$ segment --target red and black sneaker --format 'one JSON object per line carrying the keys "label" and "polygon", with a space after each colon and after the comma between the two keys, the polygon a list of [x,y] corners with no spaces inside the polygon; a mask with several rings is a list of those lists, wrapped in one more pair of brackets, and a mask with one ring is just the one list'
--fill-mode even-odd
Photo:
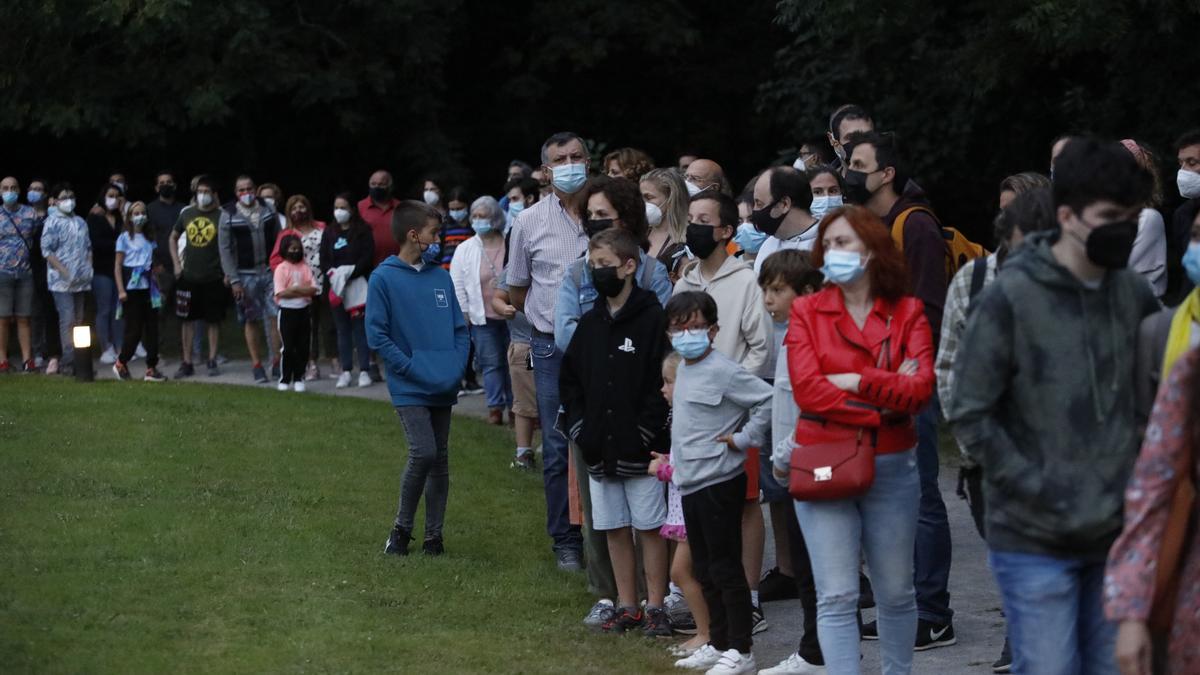
{"label": "red and black sneaker", "polygon": [[143,380],[149,382],[164,382],[167,378],[155,367],[147,367]]}
{"label": "red and black sneaker", "polygon": [[29,374],[38,372],[37,366],[34,360],[31,359],[26,361],[23,365],[23,373]]}
{"label": "red and black sneaker", "polygon": [[642,627],[645,620],[644,614],[640,608],[635,612],[631,612],[629,608],[621,608],[614,613],[611,617],[603,623],[601,628],[604,632],[615,633],[622,633]]}
{"label": "red and black sneaker", "polygon": [[114,373],[120,380],[124,380],[126,381],[132,379],[127,365],[118,360],[113,364],[112,369]]}
{"label": "red and black sneaker", "polygon": [[0,361],[0,374],[10,374],[13,370],[11,365],[8,360]]}

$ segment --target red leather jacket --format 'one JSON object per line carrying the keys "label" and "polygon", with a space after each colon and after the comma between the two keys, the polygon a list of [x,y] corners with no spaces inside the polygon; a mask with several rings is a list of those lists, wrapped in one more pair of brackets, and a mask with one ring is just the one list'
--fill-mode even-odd
{"label": "red leather jacket", "polygon": [[[795,442],[801,446],[841,439],[854,435],[862,427],[873,434],[877,454],[900,452],[916,446],[916,432],[913,417],[932,397],[935,385],[933,336],[921,300],[907,296],[893,302],[878,298],[861,331],[846,309],[840,287],[829,286],[817,293],[799,298],[793,304],[785,343],[794,398],[801,411],[795,434]],[[826,374],[861,373],[861,381],[857,395],[840,390],[826,379]],[[919,372],[911,376],[895,372],[905,360],[916,358]],[[880,356],[886,340],[887,350]]]}

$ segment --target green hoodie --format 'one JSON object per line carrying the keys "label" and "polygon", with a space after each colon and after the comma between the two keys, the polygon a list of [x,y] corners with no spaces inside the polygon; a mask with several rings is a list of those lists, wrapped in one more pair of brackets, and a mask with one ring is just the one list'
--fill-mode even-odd
{"label": "green hoodie", "polygon": [[1124,489],[1140,443],[1135,420],[1135,344],[1140,320],[1160,308],[1151,288],[1141,276],[1128,270],[1108,271],[1097,289],[1089,289],[1054,259],[1051,249],[1057,232],[1031,235],[998,276],[972,303],[966,331],[954,364],[955,392],[946,414],[966,452],[983,467],[987,538],[992,550],[1102,561],[1121,529]]}

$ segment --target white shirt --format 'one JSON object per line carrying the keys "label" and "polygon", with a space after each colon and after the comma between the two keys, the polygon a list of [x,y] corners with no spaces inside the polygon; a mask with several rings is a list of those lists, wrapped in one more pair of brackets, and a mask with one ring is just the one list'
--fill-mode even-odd
{"label": "white shirt", "polygon": [[760,248],[754,262],[754,271],[756,275],[760,272],[763,262],[772,254],[778,251],[790,249],[808,251],[813,249],[819,229],[818,222],[814,221],[808,230],[785,240],[772,236],[767,238]]}

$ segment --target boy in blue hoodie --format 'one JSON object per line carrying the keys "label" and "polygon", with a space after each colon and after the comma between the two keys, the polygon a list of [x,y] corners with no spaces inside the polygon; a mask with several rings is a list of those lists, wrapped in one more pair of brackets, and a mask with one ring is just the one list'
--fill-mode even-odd
{"label": "boy in blue hoodie", "polygon": [[458,386],[466,367],[469,347],[468,329],[448,272],[439,266],[441,217],[434,209],[420,202],[406,201],[394,208],[390,231],[400,247],[398,254],[386,258],[371,275],[366,311],[367,342],[385,364],[389,395],[404,428],[410,452],[402,480],[398,512],[384,551],[389,554],[407,555],[416,509],[422,495],[426,491],[426,519],[423,552],[429,556],[443,553],[443,524],[448,492],[448,441],[452,407],[457,401]]}

